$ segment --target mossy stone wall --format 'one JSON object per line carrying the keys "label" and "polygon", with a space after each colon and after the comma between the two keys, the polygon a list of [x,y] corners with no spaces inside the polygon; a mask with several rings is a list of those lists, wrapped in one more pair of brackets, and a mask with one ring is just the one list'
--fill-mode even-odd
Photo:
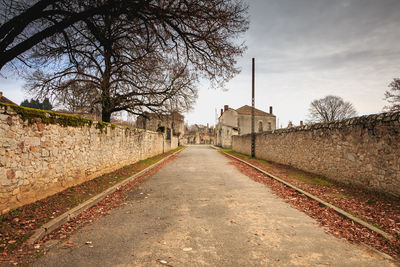
{"label": "mossy stone wall", "polygon": [[169,141],[164,139],[163,135],[159,133],[94,121],[89,119],[74,116],[4,104],[0,104],[0,212],[5,212],[9,209],[33,202],[67,188],[142,159],[150,157],[176,147],[175,143],[166,145]]}

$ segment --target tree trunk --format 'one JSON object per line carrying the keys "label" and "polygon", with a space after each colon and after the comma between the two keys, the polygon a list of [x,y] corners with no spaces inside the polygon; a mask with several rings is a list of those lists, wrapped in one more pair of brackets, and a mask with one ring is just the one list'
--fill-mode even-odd
{"label": "tree trunk", "polygon": [[[111,57],[112,46],[110,42],[105,42],[104,44],[103,42],[104,52],[104,60],[105,68],[102,77],[102,83],[101,87],[102,93],[102,121],[105,122],[110,122],[113,108],[111,101],[111,94],[110,90],[111,82],[110,84],[111,74],[111,64],[112,66]],[[111,23],[110,22],[107,16],[105,20],[106,25]],[[107,29],[109,28],[108,26]]]}
{"label": "tree trunk", "polygon": [[105,122],[110,122],[111,118],[111,112],[109,112],[103,109],[102,112],[102,121]]}

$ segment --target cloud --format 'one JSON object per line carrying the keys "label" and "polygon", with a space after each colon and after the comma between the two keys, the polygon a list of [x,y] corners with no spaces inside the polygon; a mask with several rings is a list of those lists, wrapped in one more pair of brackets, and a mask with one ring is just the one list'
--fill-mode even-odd
{"label": "cloud", "polygon": [[[284,126],[290,120],[297,122],[305,118],[309,103],[314,99],[330,94],[338,95],[354,103],[360,114],[380,112],[384,103],[382,99],[388,83],[395,77],[399,76],[400,56],[400,21],[397,16],[400,12],[400,1],[395,0],[249,0],[251,25],[245,37],[248,50],[238,62],[243,71],[228,84],[229,91],[223,96],[215,94],[218,99],[212,101],[216,105],[230,104],[237,107],[250,103],[251,67],[251,58],[256,57],[256,104],[264,111],[268,105],[274,105],[277,114]],[[202,90],[195,112],[207,114],[201,103]],[[193,116],[200,123],[200,115]]]}

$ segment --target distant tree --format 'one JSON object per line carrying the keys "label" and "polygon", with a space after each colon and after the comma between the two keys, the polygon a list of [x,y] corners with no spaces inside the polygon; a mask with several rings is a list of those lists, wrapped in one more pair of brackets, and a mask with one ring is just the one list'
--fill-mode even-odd
{"label": "distant tree", "polygon": [[345,102],[341,97],[330,95],[326,96],[326,97],[312,101],[309,108],[309,122],[327,122],[344,119],[356,116],[357,113],[353,105],[349,102]]}
{"label": "distant tree", "polygon": [[384,100],[386,100],[390,105],[384,107],[384,110],[389,111],[400,111],[400,78],[394,78],[393,80],[388,86],[390,89],[386,91],[385,92],[385,96]]}
{"label": "distant tree", "polygon": [[42,101],[44,102],[41,102],[37,99],[32,99],[28,101],[26,98],[21,104],[21,106],[26,107],[38,109],[47,110],[52,110],[53,108],[53,107],[48,98],[46,98]]}

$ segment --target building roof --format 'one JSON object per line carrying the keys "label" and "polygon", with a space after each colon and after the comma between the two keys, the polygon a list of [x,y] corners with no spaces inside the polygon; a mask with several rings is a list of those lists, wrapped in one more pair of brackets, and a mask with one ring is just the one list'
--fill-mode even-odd
{"label": "building roof", "polygon": [[4,97],[2,92],[0,92],[0,102],[3,103],[17,105],[17,104],[8,99],[9,98]]}
{"label": "building roof", "polygon": [[[252,107],[248,105],[245,105],[235,110],[239,113],[237,114],[247,115],[251,115],[252,109]],[[256,108],[255,107],[254,112],[255,116],[273,116],[273,117],[275,116],[271,114],[263,111]]]}

